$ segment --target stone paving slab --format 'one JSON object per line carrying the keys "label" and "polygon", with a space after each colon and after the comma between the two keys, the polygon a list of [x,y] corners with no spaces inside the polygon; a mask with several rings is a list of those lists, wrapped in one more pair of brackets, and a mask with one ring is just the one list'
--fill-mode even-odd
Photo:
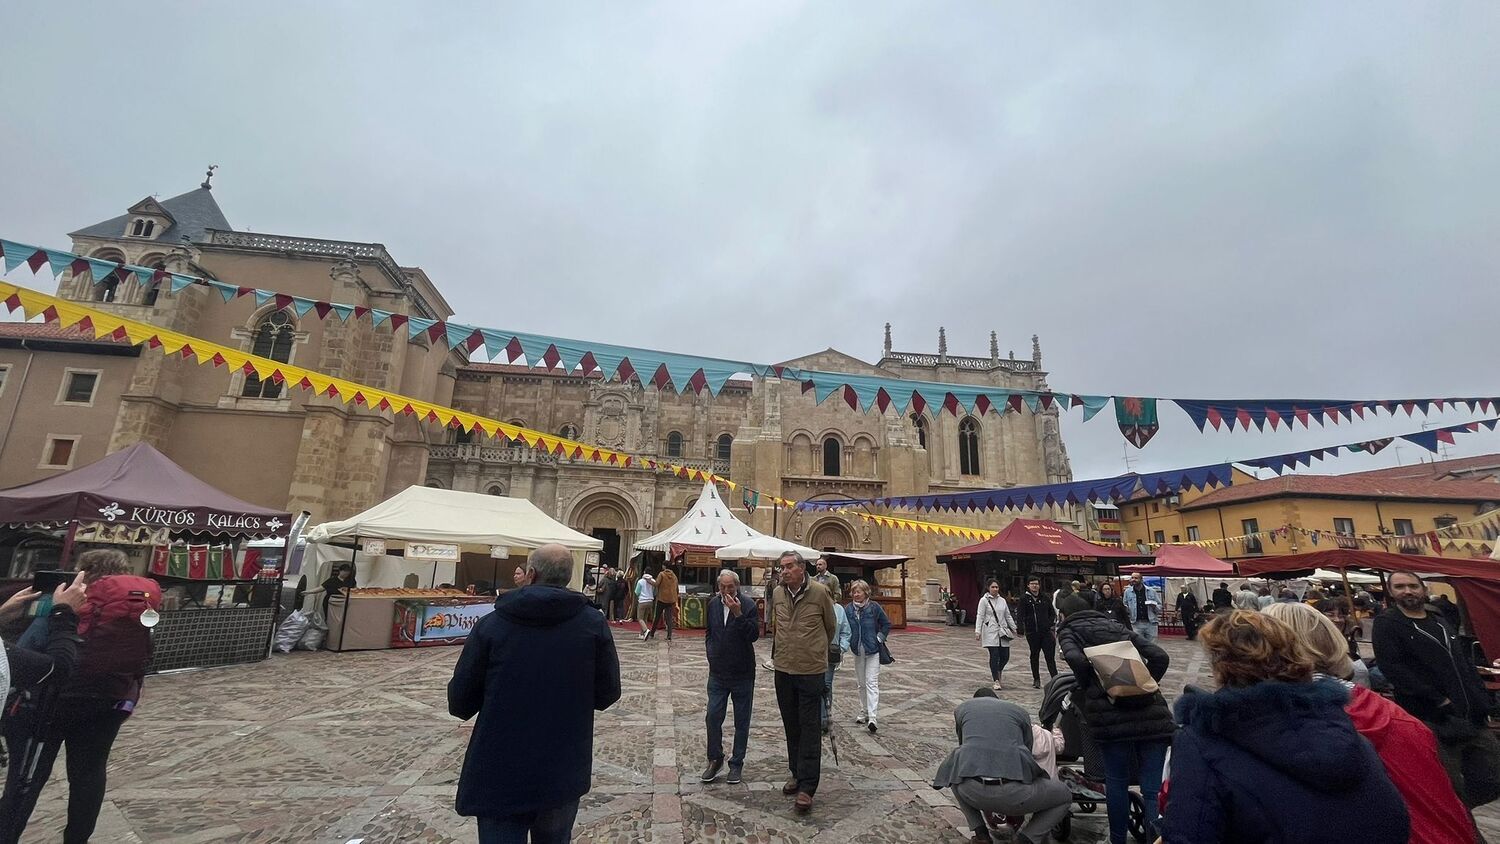
{"label": "stone paving slab", "polygon": [[[446,713],[446,685],[459,650],[438,648],[339,654],[297,652],[254,665],[150,678],[140,711],[123,729],[111,760],[110,786],[95,841],[128,844],[197,844],[212,842],[323,844],[475,841],[474,824],[452,813],[453,795],[470,729]],[[894,635],[890,643],[899,662],[882,670],[880,732],[872,736],[853,723],[857,702],[851,669],[837,674],[834,708],[838,763],[825,745],[823,780],[812,815],[799,817],[779,789],[788,774],[770,672],[757,677],[750,745],[742,785],[697,782],[705,760],[703,713],[707,669],[701,637],[644,643],[621,627],[616,633],[625,690],[620,703],[597,718],[593,791],[582,801],[574,840],[626,844],[965,842],[968,836],[947,792],[931,790],[928,778],[952,745],[952,709],[987,681],[987,657],[966,629]],[[66,792],[60,760],[24,842],[60,841]],[[1163,684],[1169,696],[1204,680],[1204,659],[1195,644],[1166,639],[1174,664]],[[1023,656],[1013,656],[1002,695],[1034,713],[1041,703]],[[1075,817],[1072,840],[1084,844],[1105,840],[1102,809]],[[1487,838],[1500,841],[1500,808],[1480,813]]]}

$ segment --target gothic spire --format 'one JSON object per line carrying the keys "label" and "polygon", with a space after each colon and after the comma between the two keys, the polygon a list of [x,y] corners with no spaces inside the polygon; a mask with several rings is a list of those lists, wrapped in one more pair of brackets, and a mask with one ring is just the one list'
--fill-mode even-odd
{"label": "gothic spire", "polygon": [[944,327],[940,327],[939,331],[938,354],[940,360],[946,359],[947,355],[947,345],[945,329]]}
{"label": "gothic spire", "polygon": [[889,357],[892,351],[892,340],[891,323],[886,322],[884,326],[884,337],[883,346],[884,356]]}

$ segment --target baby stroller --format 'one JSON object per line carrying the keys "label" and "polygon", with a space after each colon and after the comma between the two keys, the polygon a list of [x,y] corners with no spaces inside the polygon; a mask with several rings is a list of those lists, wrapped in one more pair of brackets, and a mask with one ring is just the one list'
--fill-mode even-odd
{"label": "baby stroller", "polygon": [[[1064,747],[1057,755],[1059,781],[1068,787],[1080,812],[1093,814],[1106,800],[1102,754],[1085,727],[1081,710],[1072,700],[1077,684],[1076,678],[1068,671],[1050,679],[1044,690],[1043,701],[1037,713],[1039,721],[1044,729],[1060,728],[1064,738]],[[1155,839],[1148,838],[1143,797],[1132,789],[1129,794],[1129,830],[1135,841],[1144,843]],[[1071,832],[1072,811],[1053,833],[1058,840],[1067,840]]]}

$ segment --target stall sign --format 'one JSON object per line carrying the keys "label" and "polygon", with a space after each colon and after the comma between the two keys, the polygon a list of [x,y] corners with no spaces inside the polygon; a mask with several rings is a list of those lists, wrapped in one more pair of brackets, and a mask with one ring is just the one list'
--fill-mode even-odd
{"label": "stall sign", "polygon": [[683,565],[690,567],[719,567],[721,564],[712,551],[686,551],[682,557]]}
{"label": "stall sign", "polygon": [[490,551],[490,556],[495,559],[508,559],[510,555],[510,550],[508,546],[492,545]]}
{"label": "stall sign", "polygon": [[445,562],[458,562],[461,556],[460,547],[454,544],[407,542],[404,554],[407,559],[416,559]]}
{"label": "stall sign", "polygon": [[372,556],[382,556],[386,554],[386,543],[384,539],[371,539],[368,538],[360,540],[360,552]]}
{"label": "stall sign", "polygon": [[479,621],[494,610],[493,602],[460,603],[452,601],[397,600],[395,621],[391,642],[392,647],[424,647],[463,643]]}

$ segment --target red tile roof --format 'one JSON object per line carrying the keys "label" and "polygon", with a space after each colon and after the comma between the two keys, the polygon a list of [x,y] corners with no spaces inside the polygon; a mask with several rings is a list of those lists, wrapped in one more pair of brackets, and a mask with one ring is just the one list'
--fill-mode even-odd
{"label": "red tile roof", "polygon": [[1345,475],[1292,475],[1236,485],[1211,492],[1182,506],[1182,510],[1192,510],[1241,502],[1288,496],[1296,496],[1466,502],[1500,502],[1500,483],[1464,480],[1437,480],[1430,478],[1393,478],[1369,477],[1370,472]]}
{"label": "red tile roof", "polygon": [[0,338],[44,340],[55,342],[101,343],[132,345],[128,340],[117,340],[111,337],[96,337],[90,332],[81,330],[75,327],[64,328],[54,323],[38,323],[0,322]]}
{"label": "red tile roof", "polygon": [[1459,458],[1400,466],[1357,473],[1358,477],[1387,479],[1408,478],[1423,478],[1432,479],[1479,474],[1500,474],[1500,452],[1464,458]]}

